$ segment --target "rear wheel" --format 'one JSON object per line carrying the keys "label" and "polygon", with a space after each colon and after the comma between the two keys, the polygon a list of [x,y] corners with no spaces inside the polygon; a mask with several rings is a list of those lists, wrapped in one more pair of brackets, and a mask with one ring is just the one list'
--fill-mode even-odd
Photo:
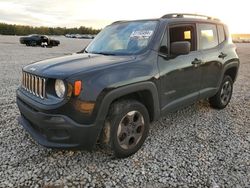
{"label": "rear wheel", "polygon": [[148,134],[149,128],[149,117],[148,112],[145,106],[137,101],[131,100],[120,101],[116,102],[111,106],[105,127],[103,138],[104,143],[109,146],[114,154],[116,158],[122,158],[127,157],[133,154],[139,150],[143,144]]}
{"label": "rear wheel", "polygon": [[226,107],[229,103],[231,99],[233,90],[233,82],[231,77],[227,75],[226,75],[223,80],[221,84],[220,88],[216,95],[210,98],[209,101],[211,106],[218,109],[222,109]]}

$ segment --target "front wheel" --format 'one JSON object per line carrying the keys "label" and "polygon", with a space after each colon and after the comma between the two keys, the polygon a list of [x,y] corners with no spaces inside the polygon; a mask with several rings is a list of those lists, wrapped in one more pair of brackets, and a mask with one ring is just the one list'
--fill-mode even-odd
{"label": "front wheel", "polygon": [[105,126],[106,127],[104,132],[105,134],[103,138],[110,147],[114,154],[118,158],[122,158],[127,157],[135,153],[140,149],[144,142],[148,134],[149,130],[149,117],[148,112],[145,106],[138,101],[130,100],[120,101],[116,102],[111,106],[107,120]]}
{"label": "front wheel", "polygon": [[209,100],[211,106],[218,109],[222,109],[226,107],[229,103],[231,99],[233,90],[233,82],[231,77],[227,75],[226,75],[223,80],[220,87],[219,91],[217,92],[215,96],[211,97]]}

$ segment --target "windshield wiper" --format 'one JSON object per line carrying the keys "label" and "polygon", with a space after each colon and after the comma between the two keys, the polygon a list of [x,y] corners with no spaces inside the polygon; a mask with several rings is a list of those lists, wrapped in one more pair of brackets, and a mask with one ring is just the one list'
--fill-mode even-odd
{"label": "windshield wiper", "polygon": [[108,57],[108,55],[115,56],[117,54],[106,52],[89,52],[93,54],[107,55]]}
{"label": "windshield wiper", "polygon": [[82,50],[78,52],[75,52],[78,54],[83,53],[87,53],[89,52],[85,49]]}

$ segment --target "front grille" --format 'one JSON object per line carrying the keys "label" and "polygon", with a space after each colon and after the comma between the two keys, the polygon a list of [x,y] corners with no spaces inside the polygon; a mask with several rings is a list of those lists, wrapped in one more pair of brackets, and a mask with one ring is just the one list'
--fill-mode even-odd
{"label": "front grille", "polygon": [[28,92],[42,99],[46,98],[45,97],[45,93],[46,79],[41,77],[24,72],[22,72],[22,88],[26,90]]}

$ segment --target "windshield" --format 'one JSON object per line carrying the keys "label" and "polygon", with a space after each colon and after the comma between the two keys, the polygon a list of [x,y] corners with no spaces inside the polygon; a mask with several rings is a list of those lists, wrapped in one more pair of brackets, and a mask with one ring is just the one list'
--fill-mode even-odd
{"label": "windshield", "polygon": [[86,49],[86,52],[91,53],[103,54],[110,55],[126,55],[135,54],[145,49],[148,45],[152,37],[156,27],[158,21],[135,21],[133,22],[126,22],[112,25],[108,26],[99,33],[96,37],[89,45]]}
{"label": "windshield", "polygon": [[32,34],[27,36],[31,37],[37,37],[39,35],[35,34]]}

